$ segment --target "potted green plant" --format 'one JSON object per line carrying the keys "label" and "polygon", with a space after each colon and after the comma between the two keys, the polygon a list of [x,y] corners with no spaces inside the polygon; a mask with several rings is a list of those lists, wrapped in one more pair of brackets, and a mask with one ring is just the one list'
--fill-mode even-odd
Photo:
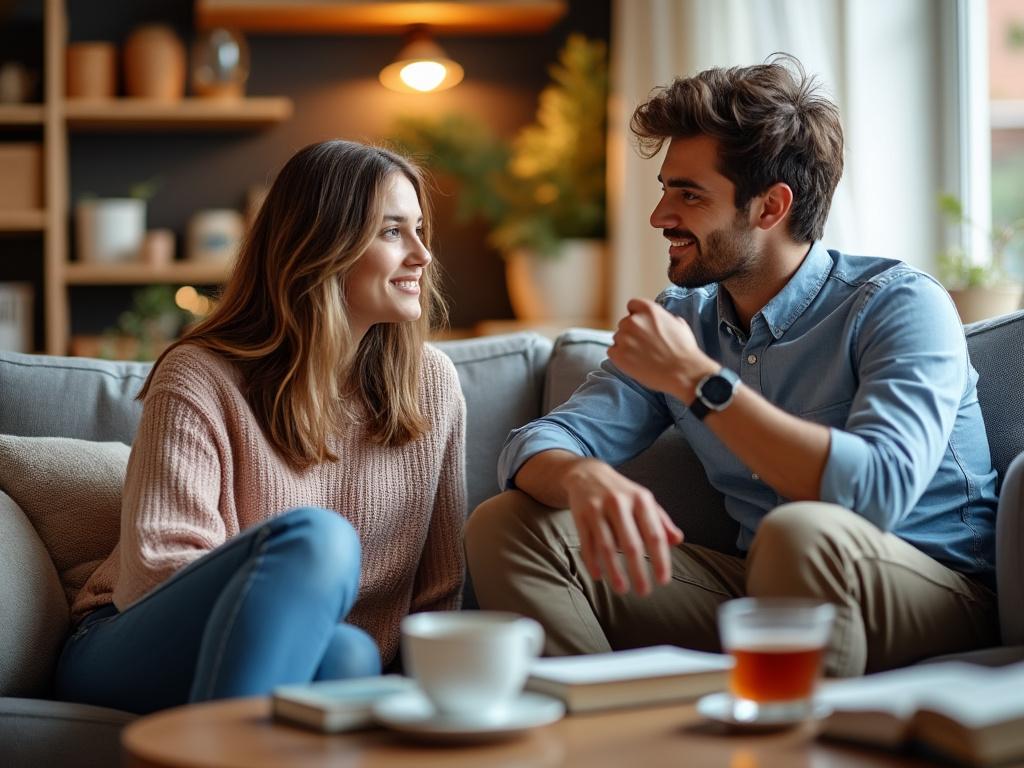
{"label": "potted green plant", "polygon": [[1020,309],[1024,287],[1006,271],[1006,258],[1009,247],[1024,230],[1024,217],[989,231],[985,230],[967,215],[959,198],[950,194],[942,194],[939,199],[939,206],[946,219],[955,226],[983,232],[990,243],[990,259],[986,262],[978,262],[961,246],[950,247],[939,256],[939,275],[951,295],[963,322],[968,323]]}
{"label": "potted green plant", "polygon": [[490,243],[504,255],[511,302],[518,318],[534,321],[599,319],[604,313],[605,236],[605,167],[608,77],[606,44],[572,33],[550,70],[552,81],[541,93],[535,121],[519,131],[511,142],[500,139],[481,121],[460,115],[446,115],[435,118],[408,117],[398,121],[392,139],[402,150],[422,157],[428,167],[452,177],[459,185],[458,214],[464,218],[479,216],[491,225]]}

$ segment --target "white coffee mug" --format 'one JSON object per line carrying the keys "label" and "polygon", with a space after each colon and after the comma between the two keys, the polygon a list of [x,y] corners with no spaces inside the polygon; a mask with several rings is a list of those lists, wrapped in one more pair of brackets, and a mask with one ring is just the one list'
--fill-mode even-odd
{"label": "white coffee mug", "polygon": [[482,719],[500,713],[522,690],[528,676],[531,661],[542,652],[545,632],[536,621],[510,613],[482,611],[422,612],[408,616],[401,623],[403,661],[407,673],[411,674],[441,715],[448,717]]}

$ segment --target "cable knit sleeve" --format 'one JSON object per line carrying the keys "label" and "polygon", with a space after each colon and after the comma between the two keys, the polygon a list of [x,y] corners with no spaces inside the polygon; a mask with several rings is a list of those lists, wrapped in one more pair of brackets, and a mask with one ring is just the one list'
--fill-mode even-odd
{"label": "cable knit sleeve", "polygon": [[[164,364],[171,370],[159,370],[146,400],[128,466],[122,504],[119,574],[113,596],[114,605],[123,610],[187,565],[226,541],[228,534],[220,508],[224,442],[210,413],[178,382],[170,355]],[[192,370],[193,384],[198,373]]]}
{"label": "cable knit sleeve", "polygon": [[437,388],[437,395],[449,406],[442,422],[447,428],[442,444],[443,448],[439,479],[428,534],[417,572],[411,604],[410,612],[457,609],[461,602],[465,566],[462,545],[462,532],[466,515],[467,499],[465,469],[465,404],[454,367],[448,358],[438,353],[443,360],[439,372],[443,385]]}

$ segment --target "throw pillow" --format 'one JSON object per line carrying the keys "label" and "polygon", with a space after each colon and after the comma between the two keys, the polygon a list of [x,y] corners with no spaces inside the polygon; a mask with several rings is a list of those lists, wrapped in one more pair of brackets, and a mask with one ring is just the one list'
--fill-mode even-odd
{"label": "throw pillow", "polygon": [[60,437],[24,437],[0,435],[0,486],[19,506],[31,522],[53,561],[69,604],[99,564],[111,553],[119,538],[121,499],[130,447],[118,442],[101,443]]}

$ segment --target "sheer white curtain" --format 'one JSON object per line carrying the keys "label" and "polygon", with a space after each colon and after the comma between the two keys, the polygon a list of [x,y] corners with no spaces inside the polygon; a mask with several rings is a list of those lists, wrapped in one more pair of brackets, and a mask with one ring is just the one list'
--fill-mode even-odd
{"label": "sheer white curtain", "polygon": [[955,84],[955,61],[943,49],[949,36],[948,19],[955,0],[614,0],[612,26],[612,99],[610,107],[609,194],[611,270],[611,316],[613,321],[624,313],[625,302],[632,296],[654,297],[666,284],[667,251],[662,236],[647,223],[660,191],[656,179],[661,159],[644,160],[636,154],[627,125],[634,107],[646,98],[651,88],[709,67],[757,64],[780,50],[795,55],[836,101],[842,114],[846,141],[845,172],[833,202],[824,240],[827,246],[855,253],[893,257],[931,270],[940,244],[941,225],[936,208],[937,193],[944,188],[955,190],[956,159],[949,152],[950,83]]}

